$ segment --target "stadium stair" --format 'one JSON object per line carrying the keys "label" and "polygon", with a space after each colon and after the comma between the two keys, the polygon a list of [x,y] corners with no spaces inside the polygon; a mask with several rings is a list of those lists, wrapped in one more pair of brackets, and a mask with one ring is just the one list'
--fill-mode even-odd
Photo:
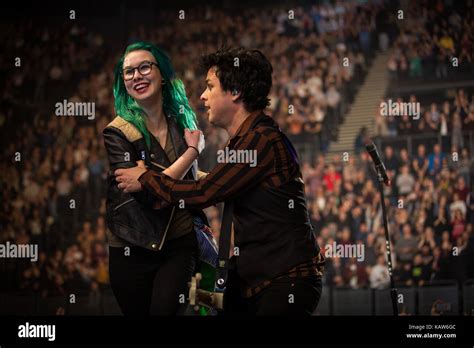
{"label": "stadium stair", "polygon": [[366,126],[371,136],[374,134],[375,120],[375,112],[381,98],[385,96],[389,83],[387,68],[387,63],[390,52],[388,51],[383,53],[379,52],[374,60],[372,65],[363,84],[359,89],[353,103],[348,110],[343,122],[340,127],[337,141],[331,142],[326,158],[326,163],[330,163],[336,160],[342,160],[343,153],[348,151],[349,155],[354,154],[354,143],[361,127]]}

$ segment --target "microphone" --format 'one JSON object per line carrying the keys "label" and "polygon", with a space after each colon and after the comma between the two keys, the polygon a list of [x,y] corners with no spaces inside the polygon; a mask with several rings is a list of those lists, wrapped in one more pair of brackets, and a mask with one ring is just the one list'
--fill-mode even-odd
{"label": "microphone", "polygon": [[366,149],[367,151],[371,157],[375,165],[376,169],[378,173],[382,178],[383,181],[386,186],[390,186],[391,183],[387,175],[385,166],[381,160],[376,147],[374,143],[372,142],[367,144],[366,145]]}

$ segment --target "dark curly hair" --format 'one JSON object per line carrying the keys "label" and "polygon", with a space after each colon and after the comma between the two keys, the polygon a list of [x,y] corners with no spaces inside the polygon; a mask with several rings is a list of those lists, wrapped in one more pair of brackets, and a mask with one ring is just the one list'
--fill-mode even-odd
{"label": "dark curly hair", "polygon": [[216,75],[219,80],[223,90],[233,92],[233,91],[240,92],[240,97],[247,111],[252,112],[252,111],[265,109],[270,103],[268,96],[272,86],[272,75],[273,69],[271,64],[265,56],[259,50],[240,47],[238,48],[221,48],[217,52],[203,56],[200,62],[200,68],[205,73],[211,68],[216,66]]}

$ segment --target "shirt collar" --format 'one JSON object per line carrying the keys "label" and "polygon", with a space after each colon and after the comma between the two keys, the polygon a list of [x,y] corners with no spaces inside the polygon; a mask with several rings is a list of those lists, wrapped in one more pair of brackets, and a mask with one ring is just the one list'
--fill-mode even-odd
{"label": "shirt collar", "polygon": [[241,137],[249,132],[254,126],[260,118],[265,116],[265,115],[262,110],[257,110],[250,113],[250,114],[244,121],[238,129],[235,134],[232,138],[236,138]]}

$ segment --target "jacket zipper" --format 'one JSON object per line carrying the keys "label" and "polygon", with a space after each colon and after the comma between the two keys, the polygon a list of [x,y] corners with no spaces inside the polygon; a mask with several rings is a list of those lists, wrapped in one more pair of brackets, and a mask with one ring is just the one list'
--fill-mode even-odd
{"label": "jacket zipper", "polygon": [[161,250],[165,240],[169,227],[171,223],[172,218],[173,218],[176,207],[174,206],[173,206],[170,218],[167,224],[164,235],[163,236],[162,240],[158,249],[159,250]]}
{"label": "jacket zipper", "polygon": [[126,201],[120,204],[114,208],[114,212],[115,211],[122,206],[134,200],[134,198],[131,198]]}
{"label": "jacket zipper", "polygon": [[[174,205],[172,209],[171,215],[167,224],[164,235],[160,244],[158,250],[161,250],[165,240],[168,230],[175,212],[176,207]],[[150,163],[164,170],[168,168],[164,166],[157,163],[153,161],[150,161]]]}
{"label": "jacket zipper", "polygon": [[168,168],[164,166],[152,161],[149,162],[156,166],[164,170],[165,170]]}

